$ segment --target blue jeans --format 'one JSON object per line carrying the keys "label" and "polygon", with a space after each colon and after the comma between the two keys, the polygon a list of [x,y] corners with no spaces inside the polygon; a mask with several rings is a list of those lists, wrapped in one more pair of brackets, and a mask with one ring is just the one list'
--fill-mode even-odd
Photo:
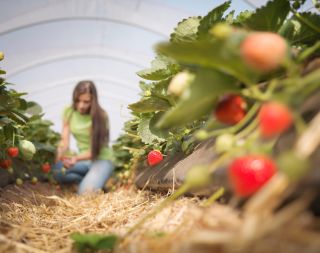
{"label": "blue jeans", "polygon": [[95,161],[85,160],[84,161],[80,161],[68,169],[67,168],[63,174],[62,168],[64,167],[61,161],[57,162],[52,168],[53,176],[58,183],[63,184],[68,184],[79,183],[78,193],[81,194],[85,192],[95,190],[102,189],[105,183],[111,175],[113,171],[114,167],[111,161],[107,160],[99,160]]}

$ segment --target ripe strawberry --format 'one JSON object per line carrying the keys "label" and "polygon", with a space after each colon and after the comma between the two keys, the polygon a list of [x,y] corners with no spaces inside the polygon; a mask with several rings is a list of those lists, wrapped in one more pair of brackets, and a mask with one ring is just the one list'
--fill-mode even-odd
{"label": "ripe strawberry", "polygon": [[292,114],[289,108],[285,105],[278,102],[271,101],[264,104],[261,108],[258,116],[259,120],[259,125],[260,131],[262,136],[266,138],[271,137],[277,134],[279,134],[283,132],[288,129],[291,125],[293,120]]}
{"label": "ripe strawberry", "polygon": [[49,163],[44,163],[41,167],[42,171],[45,173],[49,173],[51,169],[51,167]]}
{"label": "ripe strawberry", "polygon": [[260,71],[265,72],[276,69],[283,61],[285,57],[287,49],[287,45],[285,40],[277,34],[269,32],[254,32],[246,37],[246,39],[242,42],[240,52],[246,63],[251,67],[256,70]]}
{"label": "ripe strawberry", "polygon": [[151,166],[153,166],[159,163],[163,160],[163,156],[161,152],[158,150],[153,150],[149,152],[147,157],[148,159],[148,164]]}
{"label": "ripe strawberry", "polygon": [[275,163],[270,158],[260,155],[248,155],[246,156],[240,157],[234,160],[230,166],[228,174],[230,182],[235,190],[236,194],[242,197],[246,197],[251,195],[264,185],[275,173],[277,169]]}
{"label": "ripe strawberry", "polygon": [[7,169],[11,167],[12,165],[12,161],[9,159],[3,159],[5,160],[0,160],[0,167],[4,169]]}
{"label": "ripe strawberry", "polygon": [[7,152],[8,156],[13,157],[17,157],[19,153],[19,149],[16,147],[9,147],[7,150]]}
{"label": "ripe strawberry", "polygon": [[246,104],[242,97],[235,95],[231,94],[226,96],[219,102],[215,111],[215,117],[221,122],[226,124],[230,124],[232,125],[237,123],[243,119],[246,113],[245,108],[246,108]]}

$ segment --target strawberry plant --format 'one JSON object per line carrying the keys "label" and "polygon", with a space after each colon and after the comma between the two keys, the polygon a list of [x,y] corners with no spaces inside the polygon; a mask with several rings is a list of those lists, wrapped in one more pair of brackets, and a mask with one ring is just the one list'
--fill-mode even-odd
{"label": "strawberry plant", "polygon": [[[26,101],[23,97],[27,93],[20,93],[11,88],[12,84],[6,82],[5,78],[0,78],[0,158],[2,167],[7,168],[6,172],[0,171],[0,173],[10,173],[10,182],[12,182],[18,177],[22,180],[25,176],[28,181],[31,175],[38,175],[42,180],[40,166],[45,160],[53,163],[55,154],[55,147],[59,139],[59,134],[50,129],[52,122],[42,119],[42,108],[34,102]],[[0,181],[0,185],[3,186],[9,182]],[[6,72],[0,69],[0,74],[5,74]],[[0,61],[4,58],[1,52]]]}
{"label": "strawberry plant", "polygon": [[214,150],[222,155],[221,164],[229,164],[232,157],[254,153],[270,155],[273,147],[281,135],[291,128],[295,129],[301,134],[308,123],[298,112],[298,108],[318,89],[320,72],[315,68],[308,72],[303,69],[320,54],[320,30],[317,25],[320,21],[320,17],[316,13],[300,12],[296,4],[286,0],[274,0],[252,12],[243,12],[235,17],[233,11],[229,11],[231,0],[219,5],[203,17],[191,17],[181,21],[170,36],[170,41],[157,44],[155,48],[157,55],[150,68],[136,73],[146,81],[140,81],[141,100],[128,106],[132,111],[136,128],[124,137],[128,142],[131,138],[133,145],[129,148],[136,151],[141,163],[148,160],[147,153],[156,149],[169,157],[176,152],[190,153],[197,143],[218,136]]}
{"label": "strawberry plant", "polygon": [[[209,179],[218,167],[224,166],[228,172],[232,188],[238,197],[249,197],[258,192],[276,174],[283,173],[295,182],[311,169],[308,161],[319,144],[313,140],[313,144],[304,146],[307,151],[302,152],[298,145],[287,146],[278,152],[274,151],[285,131],[295,132],[295,141],[303,140],[306,131],[312,132],[313,127],[312,123],[319,114],[319,107],[314,114],[304,114],[301,109],[314,94],[319,92],[320,84],[320,67],[315,63],[320,58],[320,16],[315,12],[300,12],[299,8],[304,1],[272,0],[254,11],[245,11],[234,17],[234,11],[229,10],[232,1],[227,1],[213,9],[204,17],[191,17],[180,21],[170,36],[170,41],[158,43],[155,48],[157,55],[150,68],[137,73],[144,81],[140,81],[141,100],[128,106],[132,111],[133,119],[125,124],[133,127],[117,140],[130,143],[129,154],[132,160],[133,153],[142,166],[148,159],[148,153],[153,150],[158,150],[168,158],[176,152],[190,153],[197,143],[213,138],[217,138],[212,150],[218,153],[213,162],[206,166],[195,166],[186,177],[185,182],[169,197],[127,231],[128,235],[172,201],[189,190],[193,186],[209,185]],[[130,159],[127,152],[124,159]]]}

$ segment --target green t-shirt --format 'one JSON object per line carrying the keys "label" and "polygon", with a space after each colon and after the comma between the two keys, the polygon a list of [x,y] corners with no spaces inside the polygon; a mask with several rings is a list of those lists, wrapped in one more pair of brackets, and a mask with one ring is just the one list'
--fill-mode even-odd
{"label": "green t-shirt", "polygon": [[[89,151],[91,147],[90,142],[91,142],[90,133],[92,122],[91,115],[84,115],[75,110],[71,107],[69,106],[64,109],[63,115],[63,119],[64,121],[68,121],[69,123],[70,130],[76,141],[78,149],[80,154]],[[106,146],[100,150],[100,153],[98,157],[98,160],[113,160],[113,158],[112,149],[111,149]]]}

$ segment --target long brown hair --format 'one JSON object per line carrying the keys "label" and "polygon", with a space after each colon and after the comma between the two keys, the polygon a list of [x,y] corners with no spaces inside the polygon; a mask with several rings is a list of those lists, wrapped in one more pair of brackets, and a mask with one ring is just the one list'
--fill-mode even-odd
{"label": "long brown hair", "polygon": [[90,81],[85,80],[78,83],[74,89],[73,94],[73,109],[76,110],[76,104],[80,95],[85,94],[91,94],[91,105],[89,111],[89,115],[90,113],[92,119],[91,138],[91,154],[92,160],[96,160],[99,155],[100,151],[102,147],[107,145],[109,141],[109,122],[107,113],[103,110],[98,101],[97,90],[94,83]]}

